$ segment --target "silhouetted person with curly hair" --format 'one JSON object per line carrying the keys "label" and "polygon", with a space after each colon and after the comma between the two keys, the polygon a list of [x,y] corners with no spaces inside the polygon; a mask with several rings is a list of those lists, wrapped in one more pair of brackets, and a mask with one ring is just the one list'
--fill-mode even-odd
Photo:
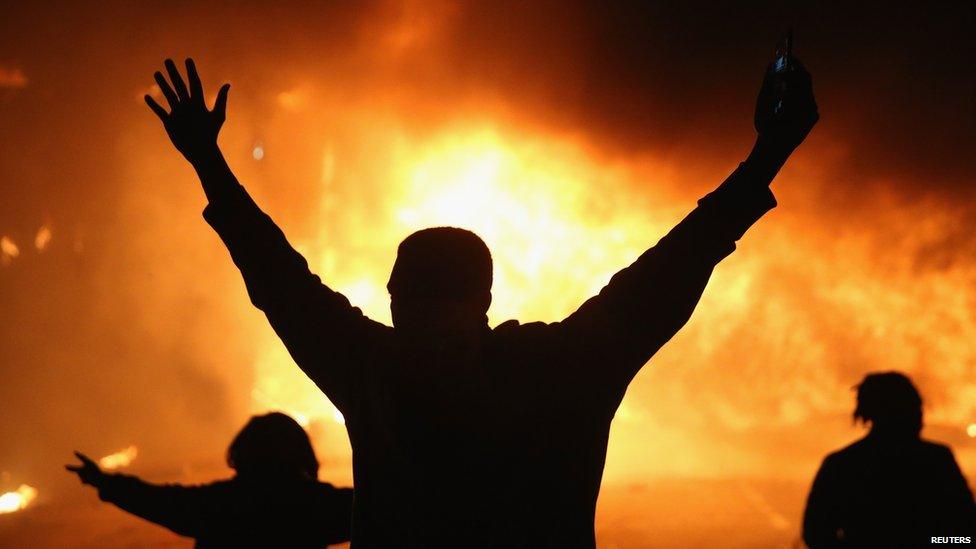
{"label": "silhouetted person with curly hair", "polygon": [[976,510],[972,494],[948,446],[921,439],[920,434],[923,424],[922,398],[908,376],[897,372],[869,373],[857,387],[857,404],[854,414],[854,421],[870,425],[870,431],[864,438],[826,457],[817,474],[809,494],[804,518],[803,539],[813,549],[844,547],[915,547],[930,546],[932,537],[973,537],[976,532]]}
{"label": "silhouetted person with curly hair", "polygon": [[353,489],[337,488],[317,480],[319,465],[306,431],[289,416],[278,412],[253,417],[232,441],[227,453],[227,463],[236,473],[233,478],[200,486],[160,485],[151,484],[133,476],[104,473],[96,463],[83,454],[75,452],[82,464],[65,466],[68,470],[77,473],[82,482],[97,488],[101,499],[144,519],[163,526],[180,535],[195,538],[197,548],[228,547],[273,547],[318,548],[349,541]]}
{"label": "silhouetted person with curly hair", "polygon": [[352,446],[356,495],[353,517],[353,545],[358,549],[374,547],[593,547],[595,509],[603,471],[611,422],[632,377],[688,321],[716,265],[734,250],[742,234],[776,204],[768,184],[819,119],[810,78],[802,66],[782,77],[766,77],[757,101],[755,120],[758,137],[749,157],[666,236],[612,278],[607,286],[561,322],[521,324],[514,319],[490,328],[486,314],[492,299],[492,255],[475,233],[452,227],[427,228],[411,235],[400,244],[388,284],[393,328],[374,322],[310,271],[307,263],[237,181],[216,143],[225,116],[229,85],[221,86],[212,110],[206,106],[201,82],[191,59],[186,61],[187,82],[170,59],[166,63],[169,81],[159,72],[154,75],[170,110],[145,97],[174,144],[196,170],[208,200],[203,216],[224,242],[243,277],[252,303],[262,310],[298,365],[343,413]]}

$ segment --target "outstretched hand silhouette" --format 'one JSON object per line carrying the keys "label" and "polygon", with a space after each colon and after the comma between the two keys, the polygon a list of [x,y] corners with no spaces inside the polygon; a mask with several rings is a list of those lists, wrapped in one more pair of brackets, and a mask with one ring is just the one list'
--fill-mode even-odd
{"label": "outstretched hand silhouette", "polygon": [[78,475],[82,483],[98,487],[105,475],[96,462],[80,452],[74,451],[75,456],[81,461],[81,465],[66,465],[65,469]]}
{"label": "outstretched hand silhouette", "polygon": [[145,101],[162,122],[173,144],[191,164],[195,164],[216,148],[218,134],[226,117],[226,105],[230,84],[223,84],[219,90],[212,110],[208,109],[205,102],[203,88],[193,60],[188,58],[185,62],[189,89],[171,58],[165,61],[165,66],[172,84],[172,88],[160,71],[155,72],[154,77],[170,108],[169,113],[149,95],[145,95]]}

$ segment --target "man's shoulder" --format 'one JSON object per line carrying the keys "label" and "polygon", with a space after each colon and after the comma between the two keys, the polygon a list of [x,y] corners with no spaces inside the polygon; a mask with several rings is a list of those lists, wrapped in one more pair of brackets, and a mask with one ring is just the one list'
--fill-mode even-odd
{"label": "man's shoulder", "polygon": [[[842,467],[878,459],[878,450],[886,447],[870,437],[864,437],[828,455],[824,460],[824,466]],[[951,449],[946,445],[937,442],[925,440],[919,440],[906,447],[909,453],[924,459],[937,460],[954,459]]]}
{"label": "man's shoulder", "polygon": [[522,338],[536,336],[540,336],[549,333],[553,324],[539,321],[523,323],[515,319],[511,319],[501,323],[492,329],[492,334],[497,337],[506,338]]}
{"label": "man's shoulder", "polygon": [[922,439],[920,442],[920,446],[923,453],[926,457],[933,459],[948,459],[953,460],[955,459],[951,448],[947,445],[939,442]]}
{"label": "man's shoulder", "polygon": [[338,508],[347,510],[347,512],[351,512],[354,496],[354,492],[353,488],[343,487],[338,487],[326,482],[317,481],[313,484],[311,496],[314,506],[327,509],[332,508]]}
{"label": "man's shoulder", "polygon": [[862,459],[869,450],[870,443],[866,438],[862,438],[832,452],[825,457],[824,462],[824,466],[838,466]]}
{"label": "man's shoulder", "polygon": [[543,359],[555,348],[559,346],[558,339],[558,330],[552,330],[556,323],[534,322],[522,323],[515,319],[505,321],[492,329],[490,335],[492,347],[499,351],[517,352],[519,356],[524,358],[533,357],[537,359]]}
{"label": "man's shoulder", "polygon": [[507,333],[514,330],[530,329],[535,326],[545,326],[547,323],[539,322],[535,322],[523,323],[516,319],[509,319],[496,326],[492,331],[496,333]]}
{"label": "man's shoulder", "polygon": [[351,495],[353,492],[353,488],[349,488],[337,487],[330,483],[316,480],[313,485],[318,492],[330,495]]}

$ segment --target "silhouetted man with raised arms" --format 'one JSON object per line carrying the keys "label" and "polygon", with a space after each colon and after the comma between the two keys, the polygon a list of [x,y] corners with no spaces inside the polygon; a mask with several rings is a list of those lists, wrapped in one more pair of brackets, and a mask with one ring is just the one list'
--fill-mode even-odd
{"label": "silhouetted man with raised arms", "polygon": [[446,227],[421,230],[402,241],[388,284],[394,328],[369,320],[343,296],[323,284],[268,216],[259,209],[233,175],[217,146],[217,135],[225,116],[228,85],[221,88],[212,112],[205,105],[200,81],[191,60],[187,60],[187,84],[171,60],[165,63],[172,85],[158,72],[155,76],[172,112],[147,99],[175,145],[197,171],[209,202],[203,215],[220,236],[243,275],[251,301],[263,311],[297,363],[344,414],[353,452],[355,495],[353,518],[353,547],[593,547],[595,510],[612,418],[633,375],[687,322],[716,264],[735,249],[736,240],[776,203],[767,185],[818,119],[809,76],[801,67],[779,78],[768,72],[757,102],[756,126],[760,136],[747,160],[675,228],[566,319],[552,324],[509,321],[490,329],[486,315],[491,300],[492,262],[487,246],[472,232]]}

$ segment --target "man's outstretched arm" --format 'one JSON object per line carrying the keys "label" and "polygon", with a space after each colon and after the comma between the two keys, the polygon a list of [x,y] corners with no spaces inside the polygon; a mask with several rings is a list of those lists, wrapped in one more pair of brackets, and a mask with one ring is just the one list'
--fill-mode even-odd
{"label": "man's outstretched arm", "polygon": [[148,483],[136,477],[128,475],[105,473],[98,464],[82,453],[75,452],[76,457],[81,461],[80,465],[66,465],[66,470],[77,474],[82,483],[92,486],[97,489],[101,500],[115,505],[126,512],[167,528],[182,536],[195,537],[201,533],[202,527],[220,507],[209,504],[205,488],[174,485],[157,485]]}
{"label": "man's outstretched arm", "polygon": [[[735,249],[736,242],[759,218],[777,204],[768,185],[819,119],[809,75],[797,61],[796,70],[785,76],[785,92],[781,95],[774,94],[775,77],[768,72],[757,100],[756,117],[757,141],[748,158],[714,191],[699,200],[698,206],[653,247],[648,250],[632,265],[616,274],[605,288],[559,325],[566,340],[570,342],[585,379],[593,375],[611,380],[614,391],[621,391],[646,361],[686,323],[698,302],[715,266]],[[782,106],[773,112],[780,97]]]}
{"label": "man's outstretched arm", "polygon": [[318,277],[310,272],[306,260],[290,246],[282,232],[265,213],[261,211],[235,177],[217,145],[217,137],[225,119],[229,83],[220,88],[213,109],[208,109],[204,101],[202,85],[192,60],[188,59],[186,65],[188,84],[184,82],[174,63],[167,59],[166,68],[173,87],[160,72],[155,72],[155,79],[170,107],[170,113],[147,95],[145,100],[162,122],[174,145],[192,165],[199,177],[208,200],[204,216],[226,245],[234,262],[241,271],[252,303],[263,311],[297,363],[344,413],[355,382],[357,361],[370,346],[371,340],[386,327],[368,319],[343,296],[323,285]]}

